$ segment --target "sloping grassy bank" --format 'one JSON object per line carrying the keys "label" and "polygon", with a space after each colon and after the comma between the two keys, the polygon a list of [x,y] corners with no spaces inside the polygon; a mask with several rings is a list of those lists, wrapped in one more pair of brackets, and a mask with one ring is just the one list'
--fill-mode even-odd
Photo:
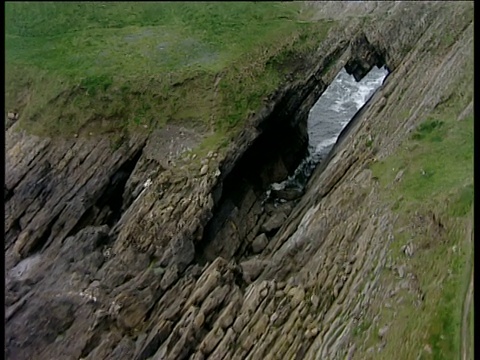
{"label": "sloping grassy bank", "polygon": [[[388,309],[382,304],[378,304],[378,313],[384,323],[389,324],[389,329],[385,337],[386,345],[378,359],[413,359],[417,358],[449,359],[460,358],[462,318],[463,305],[473,266],[473,124],[473,112],[467,115],[464,111],[473,99],[473,58],[469,58],[461,79],[454,84],[455,92],[422,121],[410,137],[396,153],[373,165],[372,170],[380,184],[382,198],[391,204],[393,210],[398,217],[395,226],[395,239],[390,246],[390,255],[394,263],[407,265],[407,271],[414,275],[423,300],[419,304],[415,295],[401,288],[397,296],[398,302]],[[382,276],[384,285],[398,280],[393,272],[385,271]],[[413,257],[405,256],[405,244],[413,245]]]}
{"label": "sloping grassy bank", "polygon": [[253,111],[258,108],[265,97],[279,86],[286,74],[294,70],[295,61],[288,61],[289,66],[282,66],[292,54],[300,55],[316,48],[329,29],[331,22],[309,22],[304,20],[298,3],[256,2],[197,3],[141,2],[25,3],[6,3],[6,111],[19,111],[23,128],[36,134],[55,136],[63,136],[75,133],[116,134],[131,131],[146,131],[169,122],[183,122],[208,132],[227,135]]}

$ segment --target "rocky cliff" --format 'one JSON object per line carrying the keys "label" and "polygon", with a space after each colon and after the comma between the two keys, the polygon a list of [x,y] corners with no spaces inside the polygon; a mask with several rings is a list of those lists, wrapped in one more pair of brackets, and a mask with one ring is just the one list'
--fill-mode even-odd
{"label": "rocky cliff", "polygon": [[[394,214],[381,198],[369,165],[395,152],[416,124],[452,94],[452,86],[473,54],[473,3],[415,2],[367,3],[363,5],[322,3],[305,5],[320,18],[339,17],[339,22],[310,58],[304,60],[293,80],[274,94],[267,105],[252,116],[236,140],[226,150],[210,152],[203,160],[184,155],[183,149],[196,146],[200,139],[191,129],[170,125],[153,133],[133,136],[116,149],[105,139],[81,137],[69,139],[38,138],[19,130],[16,122],[6,130],[5,233],[6,289],[6,354],[9,359],[341,359],[358,354],[352,339],[354,326],[368,312],[371,300],[390,291],[379,285],[380,269],[386,266],[386,250],[393,237]],[[264,199],[268,184],[284,179],[304,157],[308,141],[306,122],[308,111],[343,66],[359,80],[375,65],[388,67],[390,74],[380,89],[344,130],[328,158],[316,169],[304,193],[275,195],[289,200],[279,207]],[[421,292],[411,281],[405,286],[412,292]],[[448,31],[452,41],[443,45],[442,38]],[[376,139],[374,147],[365,145],[368,137]],[[407,111],[408,117],[392,116]]]}

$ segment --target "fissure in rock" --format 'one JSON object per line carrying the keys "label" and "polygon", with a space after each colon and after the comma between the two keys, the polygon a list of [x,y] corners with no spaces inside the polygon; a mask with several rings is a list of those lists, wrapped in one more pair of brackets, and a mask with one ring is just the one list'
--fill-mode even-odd
{"label": "fissure in rock", "polygon": [[111,177],[109,186],[97,203],[96,206],[101,209],[105,207],[109,207],[110,214],[106,219],[105,223],[111,227],[119,220],[124,209],[128,208],[128,204],[124,204],[124,200],[123,196],[126,184],[141,156],[144,148],[141,148],[127,161],[123,164],[117,172]]}
{"label": "fissure in rock", "polygon": [[[385,68],[374,68],[359,81],[342,69],[332,83],[319,98],[308,114],[308,118],[301,121],[289,121],[277,122],[263,129],[263,132],[246,152],[223,182],[222,195],[214,211],[214,216],[205,228],[202,242],[196,245],[197,262],[212,261],[217,255],[227,259],[234,258],[240,260],[263,250],[282,225],[303,194],[304,188],[315,167],[328,155],[342,130],[354,116],[364,105],[382,83],[388,72]],[[295,112],[288,115],[294,118]],[[294,109],[299,112],[300,106]]]}
{"label": "fissure in rock", "polygon": [[83,228],[90,225],[97,226],[103,225],[105,224],[111,227],[119,220],[125,208],[127,208],[129,204],[124,204],[123,194],[128,180],[143,152],[143,148],[141,148],[130,157],[110,178],[109,184],[93,206],[89,210],[85,212],[76,225],[69,233],[68,236],[75,234]]}
{"label": "fissure in rock", "polygon": [[280,183],[275,183],[271,185],[269,192],[276,193],[290,189],[302,191],[317,165],[326,158],[343,130],[379,88],[388,74],[388,70],[384,67],[380,68],[375,67],[358,81],[354,75],[349,75],[345,69],[341,70],[310,111],[308,119],[308,128],[309,144],[308,155],[302,161],[292,176]]}
{"label": "fissure in rock", "polygon": [[298,108],[302,106],[303,100],[299,99],[292,100],[294,94],[290,94],[290,98],[285,99],[262,125],[262,132],[249,148],[237,162],[216,192],[221,194],[217,200],[213,217],[205,227],[202,241],[196,244],[196,260],[201,263],[213,259],[218,255],[226,258],[239,257],[252,250],[251,244],[257,234],[264,216],[262,202],[265,196],[265,192],[271,182],[280,181],[293,173],[303,157],[307,154],[308,138],[306,131],[306,119],[295,117]]}

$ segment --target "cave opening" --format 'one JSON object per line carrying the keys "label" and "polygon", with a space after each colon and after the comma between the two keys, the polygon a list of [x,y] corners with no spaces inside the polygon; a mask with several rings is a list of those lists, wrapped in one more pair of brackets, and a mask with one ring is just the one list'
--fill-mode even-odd
{"label": "cave opening", "polygon": [[[308,149],[308,154],[302,161],[291,176],[279,183],[271,184],[268,194],[281,192],[285,193],[286,189],[303,189],[318,164],[325,159],[337,140],[341,132],[353,118],[365,105],[383,83],[389,72],[385,67],[379,67],[375,66],[362,78],[358,81],[343,68],[341,70],[310,110],[308,117],[307,124],[309,142]],[[279,199],[280,202],[287,199]]]}
{"label": "cave opening", "polygon": [[326,157],[336,142],[341,132],[373,95],[383,82],[389,71],[384,67],[373,67],[369,72],[365,72],[361,78],[350,75],[344,67],[329,85],[322,83],[315,90],[309,89],[310,93],[303,96],[302,100],[292,106],[288,98],[279,104],[281,109],[272,113],[262,132],[236,163],[229,173],[219,185],[212,218],[205,226],[202,239],[195,244],[196,262],[201,264],[214,259],[218,256],[228,259],[234,258],[240,261],[263,251],[285,221],[296,204],[302,196],[307,182],[316,166]]}

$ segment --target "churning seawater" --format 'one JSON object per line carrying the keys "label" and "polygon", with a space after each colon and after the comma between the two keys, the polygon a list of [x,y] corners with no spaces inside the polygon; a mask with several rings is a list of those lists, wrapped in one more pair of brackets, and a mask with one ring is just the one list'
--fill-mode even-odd
{"label": "churning seawater", "polygon": [[353,76],[348,74],[343,68],[315,104],[310,111],[308,121],[309,145],[309,154],[300,164],[293,175],[281,183],[276,183],[272,184],[272,189],[278,190],[288,187],[303,188],[318,163],[328,155],[342,130],[354,116],[357,112],[371,97],[383,82],[388,73],[387,69],[374,67],[361,81],[356,82]]}

